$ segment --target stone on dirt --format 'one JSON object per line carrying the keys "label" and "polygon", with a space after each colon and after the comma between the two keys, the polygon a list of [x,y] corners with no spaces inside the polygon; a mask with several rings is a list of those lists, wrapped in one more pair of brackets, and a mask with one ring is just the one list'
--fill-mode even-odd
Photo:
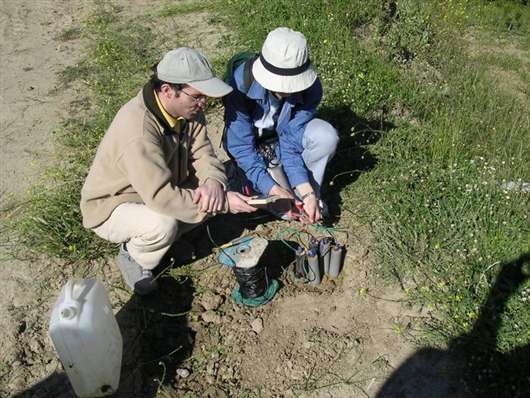
{"label": "stone on dirt", "polygon": [[207,292],[201,296],[200,303],[202,306],[206,311],[218,309],[221,304],[222,304],[223,300],[222,296],[215,294],[211,292]]}
{"label": "stone on dirt", "polygon": [[184,368],[180,368],[176,370],[177,375],[181,378],[186,378],[190,375],[190,371],[188,369]]}
{"label": "stone on dirt", "polygon": [[251,323],[251,327],[254,332],[258,334],[260,334],[263,330],[264,326],[263,325],[263,320],[260,318],[255,318]]}
{"label": "stone on dirt", "polygon": [[226,398],[227,396],[225,392],[219,389],[212,386],[205,391],[204,390],[203,397],[208,398]]}
{"label": "stone on dirt", "polygon": [[203,312],[201,315],[202,320],[207,323],[220,324],[221,322],[221,316],[217,313],[211,310]]}

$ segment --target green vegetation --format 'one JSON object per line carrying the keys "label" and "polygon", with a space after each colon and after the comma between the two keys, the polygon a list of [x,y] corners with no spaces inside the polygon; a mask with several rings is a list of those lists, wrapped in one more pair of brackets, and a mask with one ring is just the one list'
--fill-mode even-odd
{"label": "green vegetation", "polygon": [[[272,1],[256,3],[242,0],[221,2],[227,19],[241,35],[237,48],[258,50],[268,31],[280,25],[303,31],[310,44],[311,56],[324,84],[323,116],[339,127],[342,143],[330,176],[336,175],[327,193],[333,198],[340,191],[343,212],[353,212],[371,225],[376,243],[380,276],[397,278],[413,302],[424,304],[435,317],[425,327],[430,341],[442,342],[470,331],[502,265],[529,251],[530,231],[528,219],[529,194],[502,190],[501,185],[507,181],[530,181],[530,159],[526,144],[530,138],[528,88],[503,85],[494,74],[500,69],[510,77],[528,83],[528,46],[530,9],[519,2],[450,1],[446,2],[386,1],[383,7],[379,1],[286,2]],[[528,282],[509,300],[498,332],[497,349],[503,353],[530,343],[530,309],[521,295]],[[355,182],[347,179],[358,170],[364,170]],[[503,50],[507,41],[512,47],[511,53]],[[508,387],[499,382],[499,392]]]}
{"label": "green vegetation", "polygon": [[[78,65],[68,68],[60,75],[62,84],[69,84],[81,79],[86,97],[74,103],[80,115],[78,119],[67,120],[62,128],[56,133],[60,158],[57,165],[48,170],[45,180],[31,189],[29,202],[25,204],[22,217],[13,221],[25,250],[29,249],[35,254],[44,253],[71,261],[96,258],[109,250],[110,246],[82,227],[79,205],[80,191],[99,142],[118,109],[140,89],[149,73],[149,69],[159,56],[158,47],[162,39],[157,37],[148,26],[132,23],[119,17],[119,8],[108,6],[100,6],[88,20],[82,30],[82,35],[92,43],[88,56]],[[70,37],[71,33],[67,31],[63,36]]]}
{"label": "green vegetation", "polygon": [[[311,56],[326,90],[320,114],[339,128],[342,142],[329,176],[333,178],[327,192],[330,198],[340,200],[343,218],[352,213],[372,227],[377,252],[378,276],[398,279],[412,302],[425,305],[434,317],[425,326],[427,340],[440,343],[470,331],[502,265],[530,251],[529,194],[501,189],[504,182],[530,181],[530,115],[529,90],[530,8],[525,1],[498,1],[458,0],[423,2],[418,0],[388,1],[280,1],[220,0],[215,2],[179,5],[162,10],[157,17],[175,15],[212,7],[238,35],[236,42],[225,40],[231,51],[258,50],[268,31],[283,25],[304,32],[310,44]],[[61,158],[58,166],[49,171],[47,181],[33,188],[22,215],[14,222],[22,244],[38,253],[46,253],[72,261],[93,259],[107,252],[110,247],[82,228],[78,204],[81,187],[98,143],[117,110],[142,86],[151,66],[162,51],[172,44],[152,26],[152,19],[130,21],[121,17],[117,8],[101,6],[80,32],[92,42],[89,55],[81,64],[64,72],[64,84],[80,79],[86,84],[88,98],[78,103],[82,118],[68,121],[58,134]],[[497,348],[502,353],[530,343],[529,281],[508,300],[498,333]],[[61,40],[73,39],[80,33],[74,30],[63,33]],[[498,383],[499,395],[511,387]],[[223,60],[216,60],[215,65],[221,73]],[[521,84],[502,84],[511,79]]]}
{"label": "green vegetation", "polygon": [[203,11],[211,8],[211,4],[207,2],[198,1],[198,2],[186,2],[173,5],[168,5],[163,9],[156,14],[161,17],[169,17],[178,15],[181,16],[184,14]]}

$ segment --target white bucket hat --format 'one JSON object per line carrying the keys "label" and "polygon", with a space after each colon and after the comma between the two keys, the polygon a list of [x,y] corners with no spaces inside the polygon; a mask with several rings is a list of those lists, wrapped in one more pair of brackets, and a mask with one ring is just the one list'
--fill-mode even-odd
{"label": "white bucket hat", "polygon": [[293,93],[302,91],[310,87],[317,80],[317,75],[310,62],[306,37],[301,33],[284,27],[280,27],[270,32],[267,37],[263,45],[261,53],[254,63],[252,69],[253,76],[258,83],[268,90],[276,92],[287,93]]}
{"label": "white bucket hat", "polygon": [[162,59],[157,66],[157,77],[164,82],[179,84],[187,84],[208,97],[221,97],[231,92],[232,88],[221,80],[214,76],[210,62],[201,52],[195,49],[185,47],[181,47],[170,51],[164,55]]}

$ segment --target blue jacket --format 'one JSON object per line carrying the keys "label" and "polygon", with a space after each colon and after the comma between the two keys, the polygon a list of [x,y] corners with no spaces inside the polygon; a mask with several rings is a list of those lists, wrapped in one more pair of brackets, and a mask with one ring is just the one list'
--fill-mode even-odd
{"label": "blue jacket", "polygon": [[[267,194],[276,183],[268,173],[266,163],[256,149],[255,142],[254,121],[259,120],[268,109],[267,96],[267,90],[254,80],[245,95],[243,78],[244,63],[237,67],[229,84],[235,89],[225,99],[226,127],[225,147],[246,175],[255,190]],[[314,118],[317,107],[322,97],[322,87],[318,77],[314,84],[302,92],[293,94],[285,99],[279,114],[276,126],[279,138],[279,159],[292,187],[309,181],[308,173],[302,157],[303,148],[302,140],[305,128],[308,122]],[[248,101],[255,101],[256,106],[250,107]]]}

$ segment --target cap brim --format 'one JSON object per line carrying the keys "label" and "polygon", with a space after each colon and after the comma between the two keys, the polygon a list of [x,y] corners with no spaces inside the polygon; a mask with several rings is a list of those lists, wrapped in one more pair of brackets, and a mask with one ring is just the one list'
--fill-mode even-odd
{"label": "cap brim", "polygon": [[207,80],[190,82],[187,84],[200,92],[205,95],[209,97],[222,97],[228,94],[233,90],[232,87],[225,83],[221,80],[215,77]]}
{"label": "cap brim", "polygon": [[256,81],[267,90],[283,93],[293,93],[302,91],[312,86],[317,79],[317,75],[312,66],[310,64],[309,68],[300,74],[292,76],[283,76],[272,73],[266,69],[265,69],[259,58],[254,62],[252,69],[252,73]]}

